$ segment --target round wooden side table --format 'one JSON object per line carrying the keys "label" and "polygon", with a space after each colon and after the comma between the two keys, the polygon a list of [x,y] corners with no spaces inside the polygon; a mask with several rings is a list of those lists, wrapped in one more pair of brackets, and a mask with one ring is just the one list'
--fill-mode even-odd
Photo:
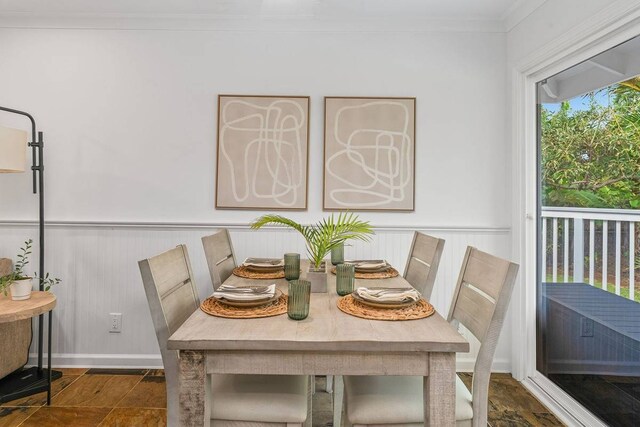
{"label": "round wooden side table", "polygon": [[[48,369],[43,369],[41,363],[35,367],[19,369],[0,380],[0,403],[6,402],[43,391],[47,391],[47,404],[50,404],[51,390],[51,381],[61,376],[60,372],[51,370],[51,334],[49,330],[48,351]],[[11,322],[36,317],[48,312],[50,317],[56,304],[56,296],[50,292],[42,291],[33,291],[30,298],[26,300],[15,301],[0,292],[0,323]]]}
{"label": "round wooden side table", "polygon": [[44,313],[48,312],[54,308],[56,304],[56,299],[55,295],[49,292],[41,291],[32,291],[31,298],[20,301],[15,301],[11,299],[10,295],[6,296],[0,292],[0,323],[11,322],[34,317]]}

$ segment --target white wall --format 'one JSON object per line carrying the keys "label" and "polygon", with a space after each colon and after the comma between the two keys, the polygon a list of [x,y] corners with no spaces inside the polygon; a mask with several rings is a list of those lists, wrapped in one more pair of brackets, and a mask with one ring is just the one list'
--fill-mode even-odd
{"label": "white wall", "polygon": [[[509,148],[506,138],[506,36],[499,32],[406,31],[387,32],[337,31],[187,31],[60,29],[4,29],[0,29],[0,90],[2,104],[33,112],[46,137],[47,219],[71,223],[48,228],[47,269],[65,279],[58,289],[54,351],[60,364],[144,365],[157,363],[157,346],[135,262],[183,242],[188,243],[202,295],[207,292],[209,284],[198,238],[222,223],[245,224],[260,214],[256,211],[214,211],[216,99],[218,93],[311,95],[309,211],[290,215],[309,222],[320,218],[321,213],[323,95],[417,96],[417,137],[416,212],[361,215],[381,227],[375,245],[356,249],[363,255],[386,257],[402,269],[414,227],[446,237],[447,245],[434,297],[435,306],[445,314],[466,244],[472,244],[506,257],[510,257]],[[11,255],[25,236],[34,235],[32,227],[9,223],[36,217],[36,198],[30,194],[29,174],[0,176],[0,196],[11,203],[0,202],[0,254]],[[239,227],[233,233],[239,258],[249,255],[276,255],[300,243],[300,239],[286,233],[267,231],[255,234]],[[114,222],[209,223],[211,228],[80,226],[76,223],[90,221]],[[510,370],[510,326],[505,327],[496,357],[499,370]],[[119,335],[107,334],[107,312],[123,312],[124,332]],[[0,115],[0,124],[19,126],[22,122]],[[471,360],[467,355],[462,366],[471,367]]]}
{"label": "white wall", "polygon": [[[311,95],[309,209],[312,218],[320,217],[322,185],[323,95],[417,96],[417,197],[415,214],[366,214],[376,224],[413,223],[473,226],[508,226],[505,139],[505,40],[502,34],[420,33],[322,33],[48,30],[18,30],[0,29],[0,89],[3,104],[33,112],[47,140],[48,218],[59,220],[180,221],[247,221],[257,216],[255,212],[214,211],[217,94],[223,93]],[[30,176],[12,176],[0,181],[0,190],[15,202],[0,205],[0,219],[23,218],[30,199],[23,191],[30,186]]]}

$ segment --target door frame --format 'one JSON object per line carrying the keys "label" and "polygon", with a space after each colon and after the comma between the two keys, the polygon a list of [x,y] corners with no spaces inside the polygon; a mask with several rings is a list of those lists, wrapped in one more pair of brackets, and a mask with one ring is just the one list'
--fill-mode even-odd
{"label": "door frame", "polygon": [[603,10],[516,64],[510,64],[512,113],[511,120],[512,154],[512,231],[512,246],[513,256],[521,266],[517,285],[514,290],[511,307],[513,324],[511,360],[513,376],[518,380],[567,425],[606,426],[561,389],[536,370],[536,299],[537,265],[537,226],[539,222],[537,200],[538,160],[536,83],[634,37],[640,35],[640,2],[620,1]]}

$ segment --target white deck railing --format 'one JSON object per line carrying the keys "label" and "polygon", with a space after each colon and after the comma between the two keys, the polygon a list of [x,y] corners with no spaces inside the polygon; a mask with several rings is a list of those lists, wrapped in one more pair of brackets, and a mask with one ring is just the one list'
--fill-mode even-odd
{"label": "white deck railing", "polygon": [[[607,290],[610,283],[615,284],[615,294],[621,295],[622,265],[628,263],[628,298],[634,300],[635,294],[636,222],[640,222],[640,210],[598,209],[584,208],[542,207],[542,214],[542,254],[542,265],[546,276],[550,272],[552,282],[584,282],[594,285],[599,278],[602,289]],[[613,282],[609,282],[609,248],[613,245],[615,257]],[[596,255],[600,257],[601,273],[600,277],[596,277]],[[588,280],[585,282],[585,256],[588,256]],[[562,260],[561,272],[559,269],[559,250],[562,250]],[[614,241],[609,243],[609,234],[614,230]],[[600,243],[596,244],[596,235],[600,236]],[[585,248],[585,234],[588,239],[588,244]],[[552,241],[548,248],[548,239]],[[623,234],[628,234],[628,238]]]}

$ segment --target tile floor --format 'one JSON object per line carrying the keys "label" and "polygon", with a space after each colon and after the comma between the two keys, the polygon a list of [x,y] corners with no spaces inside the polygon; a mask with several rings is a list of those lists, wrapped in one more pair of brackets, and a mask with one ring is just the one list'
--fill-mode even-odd
{"label": "tile floor", "polygon": [[[522,385],[512,378],[510,374],[492,374],[489,392],[489,408],[488,421],[490,426],[495,427],[520,426],[536,426],[547,427],[563,425],[550,411],[533,397]],[[467,387],[471,388],[472,375],[468,373],[459,373],[461,378]]]}
{"label": "tile floor", "polygon": [[[166,397],[163,370],[61,369],[64,375],[53,383],[53,396],[51,406],[45,407],[46,397],[44,393],[20,399],[0,405],[0,427],[72,427],[123,427],[166,426]],[[559,426],[563,425],[538,402],[518,383],[507,374],[496,374],[492,376],[489,400],[489,419],[491,427],[518,426]],[[314,426],[329,426],[332,419],[330,394],[324,393],[324,378],[317,378],[317,392],[314,397]],[[471,374],[461,374],[462,379],[469,385],[471,380]]]}

